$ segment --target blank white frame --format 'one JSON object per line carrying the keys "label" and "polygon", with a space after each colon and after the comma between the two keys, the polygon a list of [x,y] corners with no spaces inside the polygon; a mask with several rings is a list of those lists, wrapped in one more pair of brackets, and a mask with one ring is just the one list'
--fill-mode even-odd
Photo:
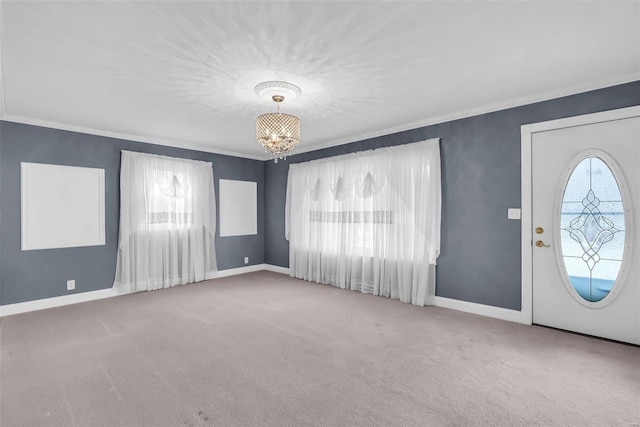
{"label": "blank white frame", "polygon": [[219,184],[220,237],[251,235],[257,235],[257,182],[243,181],[220,179]]}
{"label": "blank white frame", "polygon": [[105,245],[105,169],[21,162],[21,247],[23,251],[32,250]]}

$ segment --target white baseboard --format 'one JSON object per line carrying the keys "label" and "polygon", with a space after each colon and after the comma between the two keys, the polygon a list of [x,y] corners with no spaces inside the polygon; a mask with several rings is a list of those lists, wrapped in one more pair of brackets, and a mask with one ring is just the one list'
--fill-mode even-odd
{"label": "white baseboard", "polygon": [[[434,301],[430,298],[427,304],[433,304],[436,306],[470,313],[499,319],[524,324],[531,324],[530,318],[520,311],[508,309],[492,306],[435,296]],[[265,270],[283,274],[289,275],[289,268],[267,264],[263,264]]]}
{"label": "white baseboard", "polygon": [[96,300],[127,294],[133,292],[122,291],[118,291],[112,288],[98,290],[48,298],[0,306],[0,317],[51,308]]}
{"label": "white baseboard", "polygon": [[219,270],[206,275],[206,280],[214,279],[236,275],[248,273],[265,270],[265,264],[258,264],[256,265],[251,265],[243,267],[236,268],[223,270]]}
{"label": "white baseboard", "polygon": [[[138,291],[122,291],[110,288],[55,297],[4,305],[0,306],[0,317],[57,307],[84,302],[92,301],[136,292]],[[258,264],[244,267],[222,270],[207,274],[206,280],[214,279],[264,270],[272,271],[288,275],[288,268],[279,267],[267,264]]]}
{"label": "white baseboard", "polygon": [[268,264],[264,264],[265,270],[273,272],[282,274],[289,275],[289,269],[288,267],[284,267]]}
{"label": "white baseboard", "polygon": [[[91,301],[134,293],[130,291],[120,291],[112,288],[55,297],[0,306],[0,317],[73,304]],[[485,305],[441,297],[435,297],[435,305],[441,307],[524,324],[531,324],[530,320],[519,311]],[[260,271],[264,270],[282,274],[289,275],[289,268],[267,264],[259,264],[243,267],[217,271],[206,276],[207,280]]]}
{"label": "white baseboard", "polygon": [[499,319],[524,324],[531,324],[530,320],[520,311],[498,307],[458,300],[435,296],[435,303],[436,306],[465,312]]}

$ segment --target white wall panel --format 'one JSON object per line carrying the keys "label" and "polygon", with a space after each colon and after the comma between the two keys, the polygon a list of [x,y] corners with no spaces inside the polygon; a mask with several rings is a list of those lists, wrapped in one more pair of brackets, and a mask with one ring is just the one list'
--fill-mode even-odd
{"label": "white wall panel", "polygon": [[257,235],[257,183],[253,182],[219,179],[220,237],[247,235]]}
{"label": "white wall panel", "polygon": [[21,162],[21,232],[22,250],[28,250],[105,245],[105,182],[104,169]]}

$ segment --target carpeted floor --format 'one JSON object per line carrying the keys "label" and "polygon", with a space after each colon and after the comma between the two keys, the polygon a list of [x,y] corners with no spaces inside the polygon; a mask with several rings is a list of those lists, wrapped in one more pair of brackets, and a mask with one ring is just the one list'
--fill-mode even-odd
{"label": "carpeted floor", "polygon": [[413,425],[440,426],[595,425],[637,426],[640,422],[640,348],[538,327],[526,326],[435,307],[421,308],[386,299],[293,279],[276,273],[260,272],[153,292],[136,294],[3,318],[0,322],[0,426],[230,426],[243,425],[304,426]]}

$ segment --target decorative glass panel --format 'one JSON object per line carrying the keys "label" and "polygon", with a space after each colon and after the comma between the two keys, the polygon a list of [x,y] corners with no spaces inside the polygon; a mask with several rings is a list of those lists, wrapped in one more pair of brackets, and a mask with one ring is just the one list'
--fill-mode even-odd
{"label": "decorative glass panel", "polygon": [[562,254],[570,283],[581,297],[590,302],[600,301],[608,295],[614,285],[621,267],[624,251],[625,232],[624,227],[624,211],[619,186],[611,170],[603,160],[597,157],[588,157],[580,162],[571,173],[564,192],[561,214]]}

